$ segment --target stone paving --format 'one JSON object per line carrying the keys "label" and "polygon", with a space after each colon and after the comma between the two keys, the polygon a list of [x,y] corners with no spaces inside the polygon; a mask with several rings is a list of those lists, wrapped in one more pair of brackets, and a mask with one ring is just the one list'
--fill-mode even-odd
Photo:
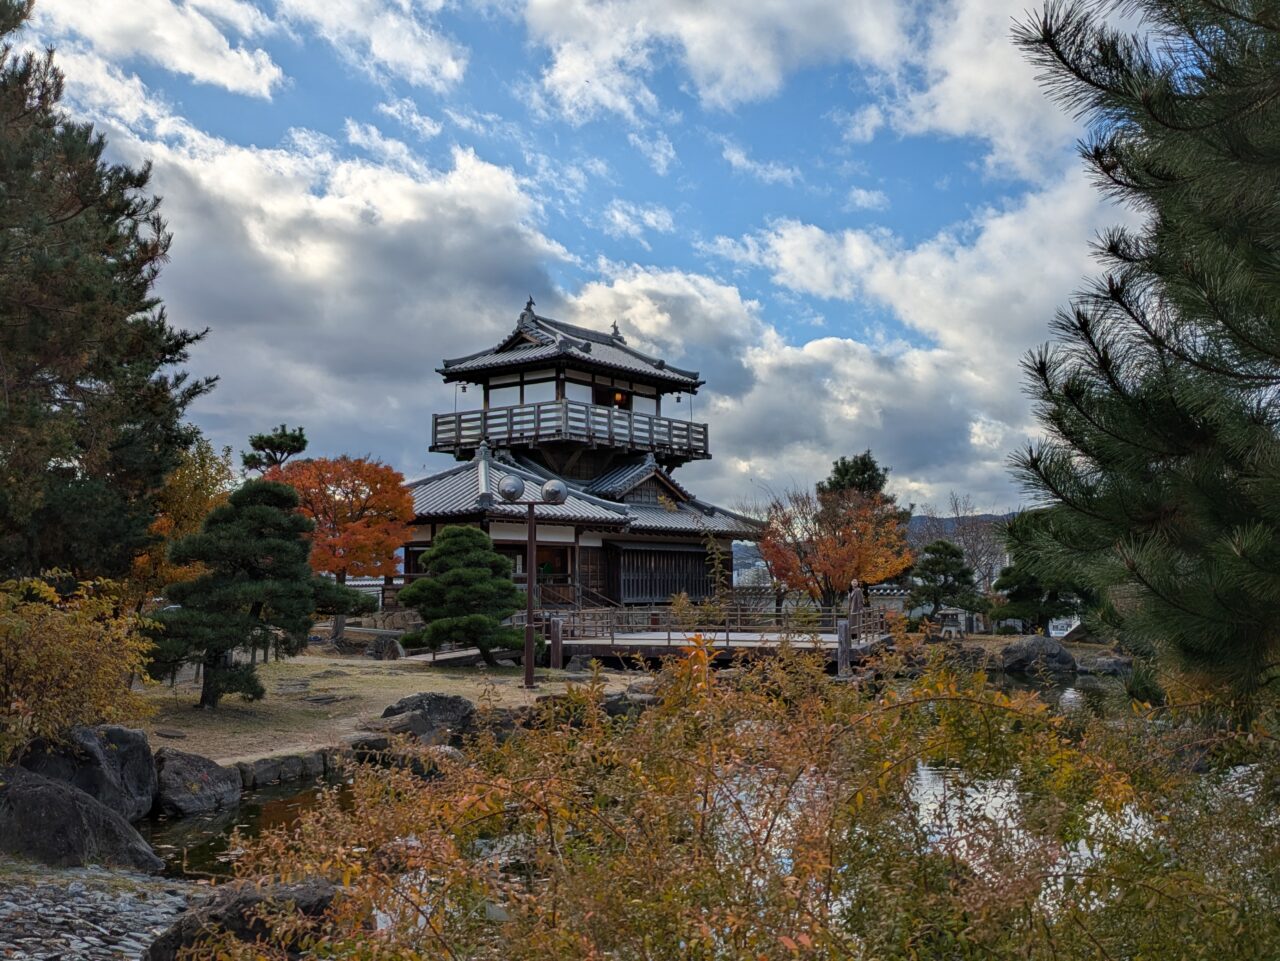
{"label": "stone paving", "polygon": [[0,960],[31,959],[35,961],[136,961],[148,944],[182,912],[197,889],[189,883],[121,873],[102,868],[54,869],[0,859]]}

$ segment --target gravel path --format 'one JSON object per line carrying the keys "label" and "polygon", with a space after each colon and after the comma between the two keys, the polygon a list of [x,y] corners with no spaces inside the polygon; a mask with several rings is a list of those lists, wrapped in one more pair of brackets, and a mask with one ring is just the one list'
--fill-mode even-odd
{"label": "gravel path", "polygon": [[0,959],[27,959],[77,961],[138,960],[147,945],[185,909],[197,887],[188,883],[121,873],[101,868],[53,869],[0,859]]}

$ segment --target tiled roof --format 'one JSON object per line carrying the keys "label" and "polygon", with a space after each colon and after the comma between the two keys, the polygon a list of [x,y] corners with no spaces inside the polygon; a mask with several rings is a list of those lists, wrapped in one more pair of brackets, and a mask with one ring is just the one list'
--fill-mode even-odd
{"label": "tiled roof", "polygon": [[[441,517],[481,515],[525,519],[528,501],[535,499],[545,478],[508,462],[496,461],[483,446],[473,460],[446,471],[409,483],[416,515]],[[535,516],[542,522],[562,522],[622,528],[628,527],[628,519],[622,508],[571,489],[565,504],[535,506]],[[520,477],[526,484],[525,494],[517,502],[506,502],[497,492],[497,484],[508,474]]]}
{"label": "tiled roof", "polygon": [[650,453],[640,460],[625,463],[598,476],[584,486],[586,492],[613,499],[620,498],[651,477],[659,476],[687,499],[692,497],[667,471],[658,466],[655,457]]}
{"label": "tiled roof", "polygon": [[706,533],[752,539],[759,535],[759,529],[751,521],[717,507],[694,500],[687,503],[678,504],[673,511],[661,505],[625,504],[626,509],[631,519],[630,530],[634,532],[661,532]]}
{"label": "tiled roof", "polygon": [[533,312],[531,302],[520,316],[517,327],[504,341],[494,347],[471,355],[445,360],[438,372],[451,379],[459,375],[510,367],[522,367],[532,363],[563,359],[576,361],[588,367],[605,367],[693,391],[702,383],[697,372],[677,368],[628,346],[624,337],[615,331],[602,332],[538,316]]}
{"label": "tiled roof", "polygon": [[[544,468],[534,469],[534,465],[516,462],[506,454],[491,454],[483,444],[474,460],[438,474],[409,483],[416,515],[438,517],[484,516],[525,519],[525,503],[536,495],[544,481],[555,476]],[[638,532],[666,532],[686,534],[706,534],[753,539],[760,533],[757,524],[741,516],[690,497],[688,501],[676,504],[673,511],[662,505],[620,503],[600,498],[591,489],[596,482],[585,486],[568,481],[569,496],[564,505],[539,505],[535,509],[539,521],[583,524],[589,526],[612,527]],[[509,473],[520,477],[527,484],[524,498],[514,503],[505,502],[496,492],[500,479]]]}

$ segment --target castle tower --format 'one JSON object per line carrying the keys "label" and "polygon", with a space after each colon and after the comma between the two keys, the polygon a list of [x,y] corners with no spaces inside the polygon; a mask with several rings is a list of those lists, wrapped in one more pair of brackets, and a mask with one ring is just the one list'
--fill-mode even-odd
{"label": "castle tower", "polygon": [[699,500],[672,477],[672,470],[691,461],[710,458],[707,425],[678,416],[691,408],[691,397],[703,383],[696,372],[677,368],[631,347],[615,327],[605,333],[536,315],[531,297],[510,334],[497,345],[467,356],[445,360],[438,373],[458,387],[469,408],[433,416],[431,450],[453,454],[459,466],[411,483],[417,515],[414,538],[405,548],[405,576],[418,575],[418,558],[442,525],[462,523],[480,525],[512,560],[517,577],[523,577],[526,530],[524,505],[506,503],[496,496],[497,484],[506,473],[520,476],[532,496],[549,477],[564,479],[571,493],[565,504],[537,507],[538,577],[542,606],[666,603],[679,592],[698,600],[713,592],[714,550],[730,564],[734,539],[756,539],[759,526],[743,517]]}

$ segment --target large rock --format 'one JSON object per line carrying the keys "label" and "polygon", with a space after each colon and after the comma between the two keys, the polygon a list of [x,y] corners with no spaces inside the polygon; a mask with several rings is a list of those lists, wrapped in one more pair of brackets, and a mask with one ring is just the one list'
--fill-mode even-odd
{"label": "large rock", "polygon": [[243,789],[259,788],[273,783],[317,779],[326,773],[326,759],[323,752],[315,751],[302,754],[272,756],[245,762],[237,762],[235,766],[239,772]]}
{"label": "large rock", "polygon": [[1036,636],[1015,642],[1004,647],[1001,652],[1001,667],[1006,673],[1021,674],[1046,674],[1050,675],[1071,674],[1077,671],[1076,659],[1056,640],[1043,636]]}
{"label": "large rock", "polygon": [[242,786],[240,771],[233,767],[224,767],[204,757],[179,751],[166,747],[155,753],[159,783],[157,809],[163,814],[185,816],[203,814],[236,806],[239,802]]}
{"label": "large rock", "polygon": [[103,864],[154,873],[164,869],[164,863],[130,824],[121,815],[70,783],[50,778],[16,766],[0,768],[0,852],[61,867]]}
{"label": "large rock", "polygon": [[140,731],[112,725],[77,727],[70,731],[65,742],[59,744],[37,743],[20,762],[24,767],[38,774],[74,785],[130,821],[136,821],[151,812],[158,789],[157,769],[146,735]]}
{"label": "large rock", "polygon": [[403,698],[384,710],[382,717],[391,721],[382,728],[392,733],[410,733],[426,744],[445,744],[457,741],[472,730],[476,712],[475,705],[465,697],[435,692],[425,692]]}
{"label": "large rock", "polygon": [[1124,677],[1132,673],[1133,665],[1133,659],[1129,656],[1109,654],[1082,658],[1078,663],[1078,671],[1083,674],[1120,677]]}
{"label": "large rock", "polygon": [[214,934],[227,932],[242,941],[270,940],[272,932],[256,917],[258,909],[265,903],[274,906],[292,906],[298,914],[311,918],[320,918],[329,907],[335,896],[335,887],[326,880],[314,879],[291,885],[277,885],[258,887],[242,882],[236,882],[217,888],[210,898],[185,913],[169,928],[156,939],[142,956],[143,961],[176,961],[181,953]]}
{"label": "large rock", "polygon": [[406,653],[398,638],[387,636],[380,636],[369,643],[365,650],[365,655],[379,660],[399,660],[405,657]]}

